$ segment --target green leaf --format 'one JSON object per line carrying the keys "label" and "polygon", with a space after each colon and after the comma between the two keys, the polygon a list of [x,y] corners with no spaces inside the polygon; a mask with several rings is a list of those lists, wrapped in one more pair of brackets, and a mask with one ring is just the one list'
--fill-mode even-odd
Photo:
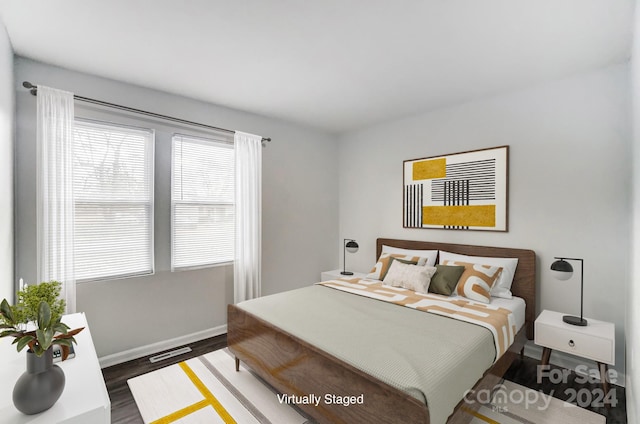
{"label": "green leaf", "polygon": [[23,350],[28,344],[30,342],[35,338],[31,336],[25,336],[15,340],[18,340],[17,347],[17,351],[19,352]]}
{"label": "green leaf", "polygon": [[47,350],[51,346],[53,339],[53,332],[51,328],[43,330],[39,328],[36,332],[36,337],[39,345],[43,350]]}
{"label": "green leaf", "polygon": [[43,330],[50,327],[51,319],[51,311],[49,306],[47,302],[41,301],[39,305],[38,314],[38,329]]}
{"label": "green leaf", "polygon": [[41,357],[44,353],[46,350],[47,349],[43,349],[39,344],[36,344],[32,349],[32,350],[36,356]]}
{"label": "green leaf", "polygon": [[59,322],[53,326],[54,332],[63,334],[67,334],[69,328],[68,326],[64,324]]}
{"label": "green leaf", "polygon": [[6,299],[3,299],[1,303],[0,304],[0,312],[7,322],[11,324],[15,324],[15,319],[12,311],[10,306]]}
{"label": "green leaf", "polygon": [[7,337],[18,337],[22,336],[23,333],[20,332],[15,330],[16,329],[9,329],[11,330],[7,330],[0,333],[0,338]]}
{"label": "green leaf", "polygon": [[55,344],[63,345],[71,347],[75,340],[72,336],[71,338],[59,339],[57,339],[55,340]]}

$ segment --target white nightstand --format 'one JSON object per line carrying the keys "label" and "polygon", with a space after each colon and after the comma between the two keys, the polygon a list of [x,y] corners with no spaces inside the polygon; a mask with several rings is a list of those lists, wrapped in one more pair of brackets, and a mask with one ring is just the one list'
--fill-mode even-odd
{"label": "white nightstand", "polygon": [[325,281],[337,279],[342,278],[365,278],[367,274],[366,273],[354,272],[353,275],[343,275],[340,273],[344,270],[340,269],[335,269],[337,270],[325,271],[321,273],[321,281]]}
{"label": "white nightstand", "polygon": [[565,323],[562,319],[564,314],[547,310],[544,310],[535,321],[535,343],[543,347],[541,365],[548,365],[551,352],[553,349],[596,361],[598,365],[604,392],[608,394],[607,365],[615,365],[615,327],[613,323],[587,318],[588,325],[583,327]]}

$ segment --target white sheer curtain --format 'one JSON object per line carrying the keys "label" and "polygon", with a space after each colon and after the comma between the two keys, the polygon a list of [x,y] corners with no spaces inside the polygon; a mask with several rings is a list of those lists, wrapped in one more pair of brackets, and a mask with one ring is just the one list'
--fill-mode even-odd
{"label": "white sheer curtain", "polygon": [[37,234],[38,256],[37,274],[38,282],[56,280],[62,283],[61,297],[66,300],[66,313],[75,313],[76,305],[73,234],[74,228],[74,201],[73,194],[72,149],[74,134],[74,101],[72,93],[39,85],[37,97],[37,144],[38,148],[37,167],[38,172],[37,187]]}
{"label": "white sheer curtain", "polygon": [[235,235],[234,288],[234,295],[235,303],[261,296],[261,223],[262,173],[262,137],[240,132],[236,132],[234,137],[235,153]]}

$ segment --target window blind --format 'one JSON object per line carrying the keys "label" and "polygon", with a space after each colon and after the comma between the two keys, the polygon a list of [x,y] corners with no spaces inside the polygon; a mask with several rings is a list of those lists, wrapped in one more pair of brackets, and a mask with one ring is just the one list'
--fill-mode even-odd
{"label": "window blind", "polygon": [[234,154],[233,145],[225,142],[176,134],[172,140],[172,270],[213,265],[234,261]]}
{"label": "window blind", "polygon": [[74,240],[75,266],[76,280],[83,281],[153,273],[153,158],[154,134],[153,130],[80,120],[76,120],[75,127],[73,172],[75,209]]}

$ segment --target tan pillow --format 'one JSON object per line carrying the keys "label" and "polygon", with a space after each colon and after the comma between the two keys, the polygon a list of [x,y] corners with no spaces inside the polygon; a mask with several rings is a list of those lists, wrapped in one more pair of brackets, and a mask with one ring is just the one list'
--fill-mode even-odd
{"label": "tan pillow", "polygon": [[428,266],[421,266],[402,263],[398,260],[393,260],[383,281],[384,284],[396,287],[400,287],[421,293],[427,293],[430,284],[431,278],[436,272],[436,268]]}
{"label": "tan pillow", "polygon": [[461,296],[465,297],[469,299],[485,303],[490,303],[491,298],[490,291],[502,273],[502,267],[478,264],[456,261],[444,261],[444,265],[461,265],[465,267],[465,270],[460,278],[456,289],[456,293]]}
{"label": "tan pillow", "polygon": [[415,265],[425,265],[428,258],[423,258],[416,256],[391,253],[382,253],[379,258],[376,264],[367,276],[366,279],[383,280],[384,279],[393,260],[398,260],[404,263]]}
{"label": "tan pillow", "polygon": [[513,296],[510,290],[515,274],[518,262],[518,258],[508,258],[460,255],[444,251],[439,252],[440,261],[443,262],[449,260],[503,267],[503,270],[498,280],[492,288],[491,293],[492,297],[500,297],[508,299],[511,299]]}

